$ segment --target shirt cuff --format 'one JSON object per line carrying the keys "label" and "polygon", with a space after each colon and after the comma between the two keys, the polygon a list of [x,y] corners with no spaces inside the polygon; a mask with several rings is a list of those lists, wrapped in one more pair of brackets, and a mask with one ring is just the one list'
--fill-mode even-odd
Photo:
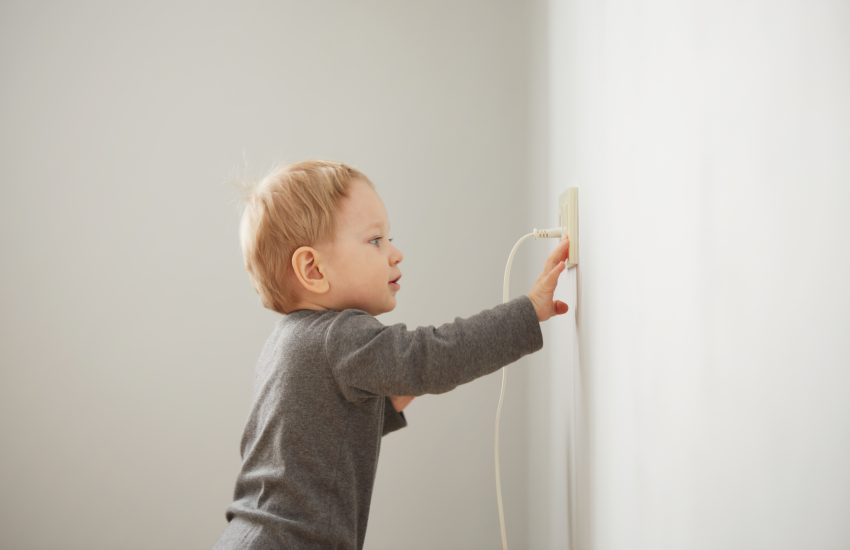
{"label": "shirt cuff", "polygon": [[389,397],[385,397],[385,407],[383,427],[382,435],[386,435],[391,432],[398,430],[407,426],[407,422],[403,412],[396,412]]}

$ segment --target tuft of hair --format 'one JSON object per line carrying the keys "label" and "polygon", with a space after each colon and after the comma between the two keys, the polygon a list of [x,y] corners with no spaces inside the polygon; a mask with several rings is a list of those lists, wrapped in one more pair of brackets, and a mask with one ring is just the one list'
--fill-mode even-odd
{"label": "tuft of hair", "polygon": [[312,246],[332,239],[336,232],[336,214],[343,199],[349,196],[349,190],[353,181],[361,180],[374,188],[374,184],[360,171],[343,163],[324,160],[307,160],[276,167],[259,182],[239,181],[235,184],[240,190],[242,210],[239,228],[239,236],[244,266],[264,307],[283,314],[293,311],[297,298],[297,289],[291,259],[294,251],[303,246]]}

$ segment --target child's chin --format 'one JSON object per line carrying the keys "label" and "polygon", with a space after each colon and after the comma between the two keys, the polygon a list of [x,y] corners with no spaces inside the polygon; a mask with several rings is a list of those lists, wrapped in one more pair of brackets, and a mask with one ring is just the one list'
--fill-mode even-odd
{"label": "child's chin", "polygon": [[386,307],[383,312],[385,313],[393,311],[396,307],[397,303],[396,304],[396,299],[393,297],[389,304]]}

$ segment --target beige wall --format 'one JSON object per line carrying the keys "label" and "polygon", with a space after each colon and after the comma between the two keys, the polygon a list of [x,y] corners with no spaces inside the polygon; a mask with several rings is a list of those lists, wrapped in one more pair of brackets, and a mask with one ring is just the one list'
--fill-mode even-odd
{"label": "beige wall", "polygon": [[[388,208],[396,242],[406,254],[398,309],[382,318],[386,323],[439,324],[499,303],[504,263],[516,238],[529,230],[529,51],[526,8],[514,2],[355,2],[230,4],[53,2],[0,4],[0,65],[3,75],[0,162],[3,172],[0,341],[1,465],[0,547],[20,549],[202,548],[211,545],[223,527],[239,463],[238,445],[251,398],[253,364],[276,316],[261,307],[240,265],[235,194],[226,181],[240,175],[259,177],[276,162],[315,157],[345,160],[371,176]],[[495,374],[444,395],[417,399],[408,410],[410,427],[385,439],[367,538],[367,548],[491,548],[499,545],[491,444],[500,375]],[[503,470],[509,532],[520,548],[526,538],[525,371],[541,360],[531,358],[515,367],[503,413]],[[546,244],[533,243],[515,261],[513,296],[526,291]]]}

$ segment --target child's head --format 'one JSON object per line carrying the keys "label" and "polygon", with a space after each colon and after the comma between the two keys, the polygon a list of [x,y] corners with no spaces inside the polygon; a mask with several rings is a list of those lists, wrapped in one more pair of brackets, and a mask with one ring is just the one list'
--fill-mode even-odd
{"label": "child's head", "polygon": [[240,227],[240,237],[245,267],[264,306],[279,313],[289,313],[297,309],[334,310],[357,308],[375,315],[394,309],[397,288],[388,283],[401,276],[397,266],[404,256],[390,241],[388,216],[385,208],[372,183],[364,174],[342,163],[315,160],[291,164],[275,170],[250,189],[246,197]]}

